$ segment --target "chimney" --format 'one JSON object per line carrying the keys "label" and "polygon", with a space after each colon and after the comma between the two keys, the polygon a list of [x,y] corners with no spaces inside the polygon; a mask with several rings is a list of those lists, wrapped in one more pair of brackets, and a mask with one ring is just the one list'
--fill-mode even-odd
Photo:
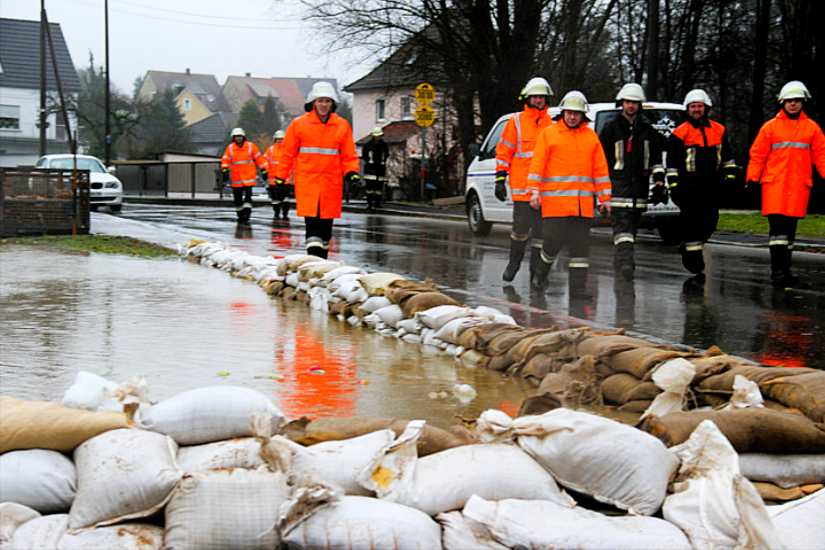
{"label": "chimney", "polygon": [[186,68],[186,75],[189,76],[190,74],[190,68]]}
{"label": "chimney", "polygon": [[245,75],[245,77],[251,77],[251,73],[250,72],[246,72]]}

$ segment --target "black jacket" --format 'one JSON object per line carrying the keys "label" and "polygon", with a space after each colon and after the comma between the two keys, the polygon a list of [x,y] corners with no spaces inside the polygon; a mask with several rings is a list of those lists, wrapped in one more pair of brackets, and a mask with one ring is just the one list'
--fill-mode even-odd
{"label": "black jacket", "polygon": [[389,149],[387,144],[383,140],[379,140],[372,138],[368,143],[363,146],[362,150],[361,159],[365,162],[364,173],[373,175],[382,176],[386,175],[386,163],[389,156]]}
{"label": "black jacket", "polygon": [[662,137],[644,118],[644,113],[640,112],[632,125],[621,113],[601,131],[600,138],[609,168],[612,187],[611,204],[613,208],[633,208],[646,209],[651,175],[658,181],[664,181],[665,172],[662,162]]}

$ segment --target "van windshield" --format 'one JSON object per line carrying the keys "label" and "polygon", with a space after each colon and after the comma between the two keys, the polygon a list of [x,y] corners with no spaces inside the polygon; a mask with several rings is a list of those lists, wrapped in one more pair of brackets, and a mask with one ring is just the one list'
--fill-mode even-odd
{"label": "van windshield", "polygon": [[[668,138],[673,130],[685,120],[685,112],[677,109],[645,109],[641,114],[664,138]],[[595,131],[600,135],[603,128],[622,113],[619,109],[610,111],[600,111],[596,116]]]}

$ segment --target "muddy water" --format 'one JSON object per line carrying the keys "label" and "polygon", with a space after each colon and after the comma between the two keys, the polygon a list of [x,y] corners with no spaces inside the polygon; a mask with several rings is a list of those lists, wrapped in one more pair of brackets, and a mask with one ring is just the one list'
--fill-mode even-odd
{"label": "muddy water", "polygon": [[[254,283],[232,278],[228,273],[178,260],[149,260],[119,256],[74,254],[15,245],[0,245],[0,394],[35,400],[59,400],[81,369],[119,383],[139,374],[147,378],[152,399],[159,400],[189,389],[217,385],[236,385],[258,389],[279,405],[288,417],[357,416],[384,416],[402,419],[421,418],[441,428],[455,424],[455,415],[472,418],[493,407],[515,414],[522,400],[534,391],[526,382],[483,369],[473,369],[435,348],[408,343],[361,328],[355,328],[325,313],[312,312],[306,305],[269,296]],[[466,405],[451,393],[454,384],[470,384],[479,395]]]}

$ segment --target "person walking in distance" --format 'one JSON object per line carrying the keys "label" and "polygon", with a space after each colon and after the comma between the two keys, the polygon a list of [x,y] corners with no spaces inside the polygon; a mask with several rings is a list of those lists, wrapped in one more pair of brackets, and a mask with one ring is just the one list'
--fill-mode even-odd
{"label": "person walking in distance", "polygon": [[571,91],[560,101],[561,121],[545,129],[538,138],[530,168],[528,189],[531,206],[541,209],[543,220],[543,245],[539,262],[532,277],[532,288],[543,291],[550,269],[558,254],[565,245],[569,247],[569,293],[571,299],[590,299],[593,295],[585,288],[589,264],[589,232],[594,214],[594,207],[597,200],[602,214],[611,212],[611,183],[605,155],[597,134],[589,127],[586,115],[588,108],[586,97],[579,91]]}
{"label": "person walking in distance", "polygon": [[386,164],[389,157],[389,147],[383,139],[383,130],[379,127],[375,127],[371,132],[371,140],[363,146],[361,158],[364,162],[363,177],[368,210],[381,207],[386,179]]}
{"label": "person walking in distance", "polygon": [[643,103],[646,99],[643,88],[637,83],[628,83],[623,86],[616,96],[616,103],[622,112],[603,128],[599,136],[607,159],[612,187],[611,199],[613,239],[615,248],[614,259],[614,271],[627,281],[634,279],[635,263],[635,240],[642,214],[648,207],[649,183],[651,175],[661,190],[659,195],[664,196],[665,171],[662,162],[661,140],[659,134],[642,116]]}
{"label": "person walking in distance", "polygon": [[295,190],[297,215],[305,218],[306,228],[306,252],[327,259],[331,239],[334,219],[341,217],[344,181],[349,185],[360,183],[359,159],[356,153],[350,124],[335,113],[339,97],[331,83],[320,80],[314,84],[305,101],[305,114],[293,120],[287,128],[276,170],[276,185],[283,184],[292,173]]}
{"label": "person walking in distance", "polygon": [[807,88],[801,81],[791,81],[784,85],[777,96],[781,107],[778,114],[763,125],[750,149],[750,157],[746,175],[747,186],[761,184],[762,214],[769,219],[769,246],[771,262],[771,280],[774,287],[781,288],[796,286],[800,280],[791,271],[791,259],[798,221],[806,217],[812,184],[812,165],[815,165],[820,175],[825,178],[825,137],[819,125],[808,117],[804,110],[805,104],[811,97]]}
{"label": "person walking in distance", "polygon": [[288,218],[289,207],[287,187],[289,180],[282,184],[277,184],[275,176],[275,168],[279,162],[281,144],[285,135],[284,130],[277,130],[273,136],[274,143],[268,148],[264,154],[268,164],[268,192],[276,219],[281,215],[284,219]]}
{"label": "person walking in distance", "polygon": [[232,141],[227,147],[222,157],[221,164],[222,179],[224,183],[229,182],[232,188],[234,205],[239,223],[248,223],[252,210],[252,188],[257,184],[257,169],[259,169],[265,182],[268,178],[266,159],[255,144],[246,140],[246,132],[241,128],[234,128],[230,135]]}
{"label": "person walking in distance", "polygon": [[684,105],[687,112],[687,120],[672,131],[669,139],[667,159],[667,176],[670,197],[681,210],[680,219],[684,237],[679,249],[684,267],[695,275],[703,275],[705,267],[703,255],[704,244],[715,231],[719,216],[719,203],[722,196],[722,185],[732,186],[736,180],[736,166],[725,128],[722,124],[709,119],[708,115],[713,103],[704,89],[694,89],[686,94]]}
{"label": "person walking in distance", "polygon": [[501,278],[506,282],[512,282],[520,268],[528,242],[532,234],[530,266],[532,275],[540,259],[542,240],[542,219],[540,208],[531,206],[530,197],[527,192],[529,172],[534,150],[538,137],[544,129],[552,124],[552,120],[547,111],[552,90],[544,78],[537,77],[530,80],[522,91],[524,106],[523,111],[511,117],[506,124],[496,148],[496,172],[495,197],[504,203],[508,195],[507,182],[509,175],[509,193],[513,202],[513,221],[510,239],[509,261]]}

